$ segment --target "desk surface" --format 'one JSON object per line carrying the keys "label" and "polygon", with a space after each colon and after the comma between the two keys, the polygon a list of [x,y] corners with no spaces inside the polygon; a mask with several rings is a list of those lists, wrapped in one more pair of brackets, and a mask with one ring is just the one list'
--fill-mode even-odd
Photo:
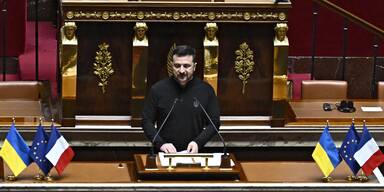
{"label": "desk surface", "polygon": [[[145,181],[139,182],[132,179],[133,162],[112,163],[80,162],[72,162],[60,178],[55,171],[51,171],[54,179],[54,183],[38,183],[31,178],[38,172],[37,166],[34,164],[29,167],[21,174],[16,182],[4,182],[0,183],[0,190],[11,190],[19,189],[35,191],[107,191],[133,191],[137,190],[152,191],[226,191],[230,190],[235,191],[245,191],[278,190],[293,191],[297,190],[306,191],[311,191],[315,190],[320,191],[369,191],[384,190],[384,186],[378,184],[374,177],[370,177],[370,181],[366,183],[348,183],[345,179],[350,172],[346,165],[342,162],[331,175],[335,181],[331,183],[321,183],[322,174],[314,162],[299,162],[278,161],[274,162],[242,162],[241,164],[246,176],[246,181],[167,181]],[[9,170],[5,165],[5,175],[9,175]]]}
{"label": "desk surface", "polygon": [[[291,108],[294,116],[294,121],[288,123],[288,126],[303,125],[309,124],[314,125],[325,124],[327,120],[334,125],[350,125],[353,118],[356,124],[361,124],[365,120],[371,126],[384,126],[384,112],[363,112],[361,108],[362,106],[369,107],[380,107],[384,109],[384,101],[373,100],[359,101],[354,101],[354,105],[356,109],[356,111],[352,113],[345,113],[341,112],[336,109],[335,104],[339,102],[334,100],[304,100],[298,101],[289,102]],[[330,103],[333,107],[333,111],[323,111],[323,103]]]}

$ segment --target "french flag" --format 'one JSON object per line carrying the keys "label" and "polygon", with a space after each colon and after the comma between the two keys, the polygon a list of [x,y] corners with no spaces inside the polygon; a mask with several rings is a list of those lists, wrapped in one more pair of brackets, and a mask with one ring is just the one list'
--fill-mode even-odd
{"label": "french flag", "polygon": [[61,175],[65,168],[69,163],[71,161],[75,154],[74,152],[65,139],[60,133],[57,129],[57,128],[52,125],[52,127],[50,137],[47,146],[47,152],[46,157],[53,165],[57,171],[59,175]]}
{"label": "french flag", "polygon": [[368,176],[374,173],[380,183],[384,183],[384,179],[382,174],[378,168],[384,161],[384,156],[379,147],[375,141],[372,137],[364,123],[364,125],[363,130],[360,142],[358,146],[358,149],[354,155],[355,160],[356,160],[361,167],[364,173]]}

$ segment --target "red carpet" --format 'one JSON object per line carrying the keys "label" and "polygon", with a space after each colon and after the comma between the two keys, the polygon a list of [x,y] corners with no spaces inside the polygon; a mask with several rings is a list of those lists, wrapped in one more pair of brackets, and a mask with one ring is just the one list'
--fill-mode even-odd
{"label": "red carpet", "polygon": [[[57,83],[56,79],[57,65],[57,50],[56,29],[53,27],[51,22],[39,22],[39,80],[49,80],[51,84],[52,95],[57,97]],[[24,54],[20,55],[19,58],[20,72],[21,80],[35,80],[35,26],[34,22],[27,22],[26,29],[26,41],[25,50]]]}

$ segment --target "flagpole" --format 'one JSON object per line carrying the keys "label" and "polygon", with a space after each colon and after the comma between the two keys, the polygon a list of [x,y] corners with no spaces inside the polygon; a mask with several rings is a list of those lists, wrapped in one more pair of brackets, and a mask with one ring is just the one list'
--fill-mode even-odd
{"label": "flagpole", "polygon": [[[364,171],[362,171],[360,176],[358,176],[358,180],[361,182],[368,182],[369,178],[365,175]],[[363,123],[363,128],[366,127],[366,121],[364,118]]]}
{"label": "flagpole", "polygon": [[373,171],[373,172],[375,175],[380,184],[384,184],[384,177],[382,173],[381,172],[377,166]]}
{"label": "flagpole", "polygon": [[[45,174],[41,172],[43,171],[40,169],[39,168],[39,172],[38,174],[34,176],[34,179],[38,181],[44,181],[45,179]],[[42,117],[40,117],[39,120],[39,124],[37,128],[36,129],[36,133],[38,128],[40,126],[42,126]]]}
{"label": "flagpole", "polygon": [[[52,182],[54,180],[52,176],[50,175],[50,171],[51,171],[50,169],[46,177],[45,178],[47,182]],[[52,116],[51,121],[51,129],[54,125],[54,120]]]}

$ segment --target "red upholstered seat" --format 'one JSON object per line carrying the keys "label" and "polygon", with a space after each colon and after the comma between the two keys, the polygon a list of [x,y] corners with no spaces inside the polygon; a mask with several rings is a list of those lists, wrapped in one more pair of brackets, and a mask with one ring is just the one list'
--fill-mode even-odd
{"label": "red upholstered seat", "polygon": [[296,73],[292,73],[288,74],[288,80],[293,82],[293,88],[292,99],[299,100],[297,99],[301,99],[301,82],[304,80],[310,80],[311,78],[311,74],[309,73],[300,73],[302,74]]}

